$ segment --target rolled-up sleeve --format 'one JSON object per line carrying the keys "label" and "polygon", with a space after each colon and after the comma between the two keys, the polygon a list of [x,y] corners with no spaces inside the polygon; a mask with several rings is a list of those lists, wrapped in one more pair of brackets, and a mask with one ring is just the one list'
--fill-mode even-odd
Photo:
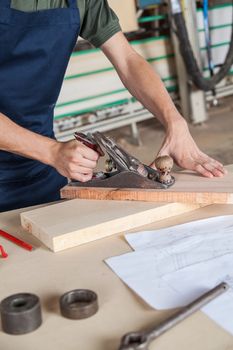
{"label": "rolled-up sleeve", "polygon": [[121,30],[118,17],[115,13],[110,7],[107,0],[87,0],[86,6],[82,24],[80,34],[81,37],[89,42],[96,47],[100,47],[103,44],[115,34]]}

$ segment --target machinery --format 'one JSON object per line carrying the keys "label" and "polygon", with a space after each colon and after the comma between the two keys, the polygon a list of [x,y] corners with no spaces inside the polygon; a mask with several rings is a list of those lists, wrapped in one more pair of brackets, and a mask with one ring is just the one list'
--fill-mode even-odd
{"label": "machinery", "polygon": [[[135,4],[130,1],[130,8],[137,20],[138,26],[133,31],[124,33],[136,51],[144,57],[160,75],[173,99],[184,116],[194,123],[201,123],[207,120],[206,108],[213,104],[216,105],[221,98],[233,94],[233,84],[231,67],[233,54],[232,25],[233,12],[232,1],[207,1],[171,0],[167,1],[149,0],[138,0]],[[82,39],[71,58],[55,113],[54,129],[57,137],[62,140],[70,139],[75,131],[89,132],[98,131],[106,131],[127,125],[131,125],[133,137],[138,140],[137,123],[153,117],[139,102],[134,99],[124,87],[110,63],[104,56],[100,50],[92,47]],[[180,45],[185,41],[186,45]],[[93,70],[93,62],[95,62],[95,66]],[[206,80],[210,76],[210,81]]]}

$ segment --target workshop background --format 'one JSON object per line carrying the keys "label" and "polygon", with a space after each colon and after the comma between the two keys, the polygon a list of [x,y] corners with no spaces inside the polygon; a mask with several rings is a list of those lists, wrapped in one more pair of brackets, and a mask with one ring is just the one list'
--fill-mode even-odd
{"label": "workshop background", "polygon": [[[233,136],[232,132],[233,124],[232,112],[233,76],[232,68],[214,89],[206,92],[196,87],[191,78],[186,71],[174,25],[171,19],[171,10],[167,1],[159,0],[109,0],[109,4],[115,11],[119,17],[122,28],[131,45],[143,56],[160,75],[178,108],[190,124],[191,132],[199,146],[210,155],[226,164],[233,163]],[[88,132],[97,130],[108,132],[129,151],[145,162],[150,162],[158,150],[163,139],[163,129],[153,116],[126,90],[112,65],[100,50],[93,47],[84,40],[80,39],[73,53],[66,74],[62,90],[56,107],[54,124],[56,136],[60,140],[68,140],[72,138],[74,131]],[[230,46],[233,14],[232,1],[217,0],[207,1],[199,1],[181,0],[182,8],[190,43],[199,66],[206,78],[214,74],[224,67],[226,56]],[[149,155],[148,149],[153,150]]]}
{"label": "workshop background", "polygon": [[[151,190],[145,186],[150,179],[131,172],[122,171],[112,176],[115,185],[110,188],[104,185],[94,186],[81,188],[73,181],[62,189],[62,198],[70,198],[66,193],[78,193],[80,199],[67,200],[0,213],[0,301],[5,300],[0,309],[2,320],[0,326],[0,350],[83,350],[148,349],[146,342],[157,338],[150,350],[233,350],[233,277],[232,272],[233,250],[233,97],[233,0],[179,0],[182,8],[176,8],[177,0],[107,0],[118,16],[124,33],[130,43],[160,75],[175,104],[189,124],[192,135],[200,148],[211,156],[227,165],[228,175],[220,178],[208,179],[191,172],[174,172],[171,180],[176,182],[170,191],[155,179]],[[112,65],[100,50],[80,38],[72,54],[55,110],[54,125],[56,137],[62,141],[74,139],[74,132],[104,132],[143,163],[148,164],[154,159],[164,138],[164,128],[124,87]],[[131,175],[138,175],[140,187],[131,181],[135,188],[120,188]],[[128,332],[134,332],[130,347],[124,347]],[[222,297],[203,308],[204,304],[222,293]],[[184,322],[184,316],[201,309]],[[147,332],[156,326],[154,338]],[[180,313],[175,318],[175,309],[183,306]],[[186,307],[186,304],[198,297],[198,301]],[[103,168],[103,157],[98,167]],[[182,322],[171,330],[178,320]]]}

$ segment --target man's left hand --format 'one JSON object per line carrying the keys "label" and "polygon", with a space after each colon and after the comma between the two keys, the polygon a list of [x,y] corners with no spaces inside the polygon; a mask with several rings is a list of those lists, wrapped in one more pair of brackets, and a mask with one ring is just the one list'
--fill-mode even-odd
{"label": "man's left hand", "polygon": [[[212,178],[213,177],[219,177],[224,176],[227,172],[222,164],[204,153],[199,149],[192,137],[190,133],[186,122],[183,119],[180,123],[179,121],[172,125],[172,127],[167,130],[165,138],[162,146],[157,156],[169,155],[173,158],[175,163],[182,168],[195,171],[206,177]],[[154,168],[156,168],[154,162],[150,165]]]}

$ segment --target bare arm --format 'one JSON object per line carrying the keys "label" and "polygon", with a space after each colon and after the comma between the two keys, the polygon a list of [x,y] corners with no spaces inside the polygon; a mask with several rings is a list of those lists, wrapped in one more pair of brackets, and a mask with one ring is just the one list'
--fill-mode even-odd
{"label": "bare arm", "polygon": [[4,115],[0,113],[0,149],[6,151],[37,160],[54,167],[64,176],[82,181],[86,181],[92,178],[93,169],[96,167],[96,162],[98,158],[98,154],[75,140],[67,142],[60,142],[37,134],[19,126]]}
{"label": "bare arm", "polygon": [[176,163],[180,166],[187,169],[194,170],[207,177],[222,176],[225,172],[222,164],[209,157],[199,149],[189,132],[187,124],[183,117],[179,114],[164,85],[160,78],[144,58],[135,52],[122,33],[117,33],[102,46],[101,49],[114,65],[123,83],[133,96],[134,96],[162,123],[165,128],[166,134],[163,144],[158,155],[163,155],[167,154],[173,157]]}

